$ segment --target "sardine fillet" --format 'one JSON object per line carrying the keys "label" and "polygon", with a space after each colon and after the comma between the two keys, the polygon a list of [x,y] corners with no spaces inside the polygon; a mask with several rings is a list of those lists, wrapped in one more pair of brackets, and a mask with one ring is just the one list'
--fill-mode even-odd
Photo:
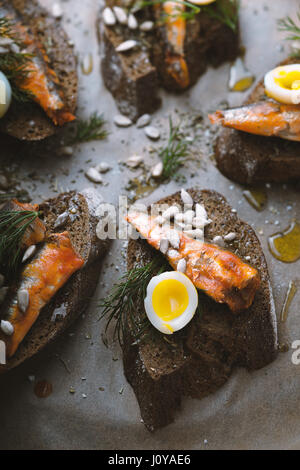
{"label": "sardine fillet", "polygon": [[[219,303],[226,303],[234,313],[238,313],[250,307],[253,302],[255,294],[260,285],[260,277],[257,270],[244,262],[237,256],[231,252],[222,249],[215,245],[192,239],[183,233],[178,231],[180,239],[179,250],[169,250],[166,255],[171,266],[176,270],[177,266],[179,260],[185,258],[187,265],[186,274],[197,288],[203,291]],[[160,226],[155,222],[155,218],[142,213],[134,212],[130,212],[127,217],[127,221],[133,225],[136,229],[147,241],[150,245],[159,250],[161,240],[167,238],[169,230],[167,227]]]}
{"label": "sardine fillet", "polygon": [[3,319],[9,321],[14,327],[14,332],[12,336],[7,336],[1,333],[0,337],[6,344],[6,353],[8,358],[14,355],[19,345],[37,319],[42,309],[51,299],[56,293],[67,281],[73,273],[80,269],[83,265],[84,261],[75,251],[71,243],[68,232],[58,234],[53,234],[38,254],[25,268],[22,273],[18,289],[26,289],[29,293],[29,305],[25,313],[22,313],[18,305],[17,296],[13,299],[9,307],[6,315]]}

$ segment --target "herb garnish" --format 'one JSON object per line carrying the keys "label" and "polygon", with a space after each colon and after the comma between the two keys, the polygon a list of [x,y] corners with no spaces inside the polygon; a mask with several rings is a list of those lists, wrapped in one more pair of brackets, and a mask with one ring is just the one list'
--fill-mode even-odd
{"label": "herb garnish", "polygon": [[167,180],[174,176],[188,154],[188,143],[182,138],[180,128],[180,123],[176,126],[173,125],[172,119],[170,116],[169,121],[169,136],[168,141],[166,146],[159,151],[159,156],[162,160],[163,164],[163,168],[162,179]]}
{"label": "herb garnish", "polygon": [[[295,41],[299,41],[300,39],[300,25],[298,27],[292,18],[290,16],[277,20],[278,30],[281,31],[288,33],[286,40]],[[299,49],[292,54],[292,56],[296,57],[300,57],[300,46],[299,44]],[[297,15],[297,17],[300,24],[300,13],[300,11]]]}
{"label": "herb garnish", "polygon": [[[32,58],[32,54],[10,51],[0,55],[0,69],[9,81],[12,89],[12,95],[16,102],[23,103],[34,100],[34,94],[28,90],[22,89],[21,84],[27,79],[30,72],[29,66]],[[8,38],[14,41],[15,45],[22,49],[22,44],[17,36],[12,32],[12,22],[6,17],[0,18],[0,37]]]}
{"label": "herb garnish", "polygon": [[238,19],[240,3],[240,0],[219,0],[209,5],[205,5],[201,7],[201,11],[206,13],[213,18],[225,24],[235,32],[237,31],[238,25]]}
{"label": "herb garnish", "polygon": [[5,267],[10,272],[14,272],[16,268],[21,252],[21,241],[27,229],[36,219],[41,214],[37,211],[20,211],[4,210],[0,212],[0,265]]}
{"label": "herb garnish", "polygon": [[94,140],[101,140],[107,137],[108,133],[104,128],[106,122],[104,119],[103,114],[100,115],[96,112],[91,115],[89,119],[85,120],[80,120],[76,121],[75,126],[75,134],[72,140],[74,144],[88,142]]}
{"label": "herb garnish", "polygon": [[113,320],[115,320],[113,339],[117,339],[121,345],[123,344],[124,332],[126,329],[130,328],[135,338],[140,340],[150,323],[145,314],[143,318],[138,319],[136,313],[137,303],[137,299],[143,300],[146,296],[146,292],[147,286],[153,276],[158,275],[170,269],[168,263],[160,256],[156,256],[151,262],[141,267],[136,267],[125,273],[117,284],[113,286],[110,294],[100,301],[100,306],[102,313],[100,319],[107,318],[106,331]]}

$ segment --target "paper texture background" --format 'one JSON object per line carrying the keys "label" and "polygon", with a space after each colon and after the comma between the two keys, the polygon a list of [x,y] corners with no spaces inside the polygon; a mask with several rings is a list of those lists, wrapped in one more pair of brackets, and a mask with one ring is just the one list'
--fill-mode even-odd
{"label": "paper texture background", "polygon": [[[264,449],[300,449],[300,366],[291,364],[292,349],[280,355],[274,363],[257,372],[249,373],[245,370],[236,370],[227,384],[216,393],[201,401],[185,398],[174,424],[153,434],[149,433],[140,422],[139,408],[132,390],[124,378],[120,351],[117,346],[107,349],[100,338],[104,324],[97,321],[99,313],[96,302],[119,275],[124,268],[124,261],[121,255],[123,241],[117,241],[111,247],[110,253],[103,264],[97,294],[86,315],[78,320],[61,339],[38,356],[0,379],[0,449]],[[104,113],[111,134],[106,141],[82,145],[72,157],[23,158],[22,145],[8,145],[0,148],[0,165],[14,162],[21,178],[37,200],[53,194],[49,184],[49,174],[55,174],[59,190],[73,187],[71,181],[76,175],[78,190],[90,185],[88,181],[78,170],[87,168],[86,160],[111,162],[114,169],[104,176],[110,185],[98,188],[107,201],[116,203],[125,186],[128,173],[120,171],[118,160],[124,160],[134,153],[139,153],[150,144],[143,132],[134,126],[128,129],[116,129],[111,119],[118,113],[112,96],[104,89],[99,67],[99,57],[95,19],[100,3],[92,0],[71,0],[60,2],[65,12],[64,23],[82,58],[87,53],[93,54],[94,66],[92,74],[86,77],[79,70],[80,80],[79,109],[81,115],[86,116],[95,110]],[[292,217],[300,217],[300,194],[297,185],[272,185],[268,192],[268,206],[259,214],[242,197],[242,187],[227,180],[219,173],[208,156],[204,155],[196,176],[184,186],[216,189],[225,196],[241,217],[263,233],[259,236],[266,254],[275,295],[277,316],[280,312],[289,281],[300,277],[300,261],[289,266],[272,258],[267,247],[267,236],[288,226]],[[248,67],[258,78],[288,54],[289,48],[277,31],[276,20],[288,14],[294,17],[299,5],[298,0],[243,0],[241,11],[241,36],[246,49],[245,61]],[[188,93],[178,97],[162,92],[164,106],[154,115],[153,123],[166,123],[169,114],[176,108],[182,111],[211,111],[225,98],[232,105],[239,105],[246,94],[227,92],[229,63],[216,70],[210,69]],[[279,342],[292,342],[300,338],[299,290],[290,309],[288,321],[279,325]],[[53,394],[45,399],[38,399],[33,392],[33,384],[27,379],[30,374],[39,379],[46,379],[53,384]],[[152,202],[181,188],[174,181],[153,192],[146,200]],[[33,170],[45,180],[35,182],[37,188],[33,190],[29,175]],[[279,226],[264,223],[266,219],[279,221]],[[69,394],[70,387],[74,387],[76,394]],[[278,211],[275,216],[271,211],[272,206]],[[68,372],[59,357],[68,365]],[[291,205],[293,210],[287,211],[286,205]],[[53,3],[45,0],[44,5]]]}

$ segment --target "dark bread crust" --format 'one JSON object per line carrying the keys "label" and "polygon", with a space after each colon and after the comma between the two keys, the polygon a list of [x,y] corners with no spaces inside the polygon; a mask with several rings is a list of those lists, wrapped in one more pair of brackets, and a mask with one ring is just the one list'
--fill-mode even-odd
{"label": "dark bread crust", "polygon": [[[112,27],[101,26],[101,13],[100,16],[100,24],[104,46],[103,57],[101,67],[105,85],[113,95],[121,112],[134,120],[143,114],[152,112],[159,107],[161,101],[158,97],[159,86],[162,86],[172,92],[182,92],[175,80],[168,74],[166,69],[165,54],[167,46],[163,29],[159,27],[151,32],[142,33],[138,30],[133,31],[119,25]],[[233,32],[230,28],[219,21],[210,17],[206,13],[201,13],[192,21],[187,22],[187,29],[184,49],[190,77],[190,86],[194,85],[198,79],[205,71],[209,64],[217,67],[226,61],[235,59],[239,52],[239,32]],[[140,43],[141,47],[125,53],[118,53],[114,48],[127,39],[135,39]],[[137,13],[139,21],[154,20],[153,10],[149,7]],[[121,1],[107,0],[105,4],[109,6],[125,4]]]}
{"label": "dark bread crust", "polygon": [[[250,184],[262,182],[280,182],[297,181],[300,177],[300,143],[273,137],[256,136],[232,129],[222,128],[216,140],[215,147],[215,155],[217,166],[221,173],[230,179],[243,184]],[[252,103],[266,98],[264,91],[263,78],[257,85],[247,99],[244,104]],[[281,65],[300,62],[295,59],[289,59],[278,65]]]}
{"label": "dark bread crust", "polygon": [[[57,198],[51,199],[39,207],[44,213],[44,218],[48,233],[55,231],[52,226],[59,215],[75,204],[80,214],[79,218],[67,221],[61,230],[68,230],[74,247],[79,254],[85,259],[85,264],[82,269],[76,272],[63,287],[45,307],[41,312],[38,319],[20,345],[16,353],[8,362],[6,366],[0,367],[0,372],[4,372],[17,366],[40,351],[48,344],[64,332],[77,317],[85,311],[93,295],[97,285],[100,272],[99,261],[105,254],[107,249],[107,243],[96,238],[96,227],[99,220],[94,212],[102,200],[94,190],[88,190],[81,193],[70,192],[60,194]],[[51,320],[55,311],[62,314],[55,322]]]}
{"label": "dark bread crust", "polygon": [[[133,388],[140,406],[142,418],[147,428],[152,431],[168,424],[174,420],[174,415],[180,407],[181,397],[186,396],[201,398],[215,391],[226,382],[235,366],[243,366],[250,370],[258,369],[272,362],[277,354],[277,338],[276,319],[272,293],[266,261],[259,242],[252,228],[238,218],[224,198],[215,191],[206,191],[188,190],[194,201],[204,204],[212,223],[205,229],[205,239],[209,242],[217,235],[225,235],[233,230],[237,235],[236,240],[229,245],[230,249],[243,259],[247,256],[251,256],[251,265],[257,268],[261,276],[261,286],[256,295],[253,305],[239,315],[232,314],[226,305],[217,303],[203,294],[199,294],[203,314],[194,317],[187,327],[167,338],[168,343],[163,335],[152,328],[151,335],[143,342],[133,345],[134,341],[131,331],[126,331],[123,353],[125,376]],[[153,258],[153,250],[145,240],[130,241],[127,254],[128,269],[145,264]],[[163,200],[158,203],[181,204],[179,192]],[[137,318],[143,311],[143,305],[140,298],[136,303]]]}
{"label": "dark bread crust", "polygon": [[[47,50],[50,61],[50,66],[57,74],[64,97],[67,109],[74,114],[76,110],[78,81],[77,72],[77,61],[67,35],[60,25],[59,21],[53,17],[39,4],[38,0],[10,0],[9,5],[14,8],[17,13],[30,28],[38,40],[43,44],[47,45]],[[0,131],[21,140],[41,140],[54,134],[58,129],[40,106],[34,103],[29,103],[23,104],[17,103],[13,103],[6,116],[0,122]],[[2,0],[4,4],[8,2]],[[34,125],[30,124],[34,121]]]}

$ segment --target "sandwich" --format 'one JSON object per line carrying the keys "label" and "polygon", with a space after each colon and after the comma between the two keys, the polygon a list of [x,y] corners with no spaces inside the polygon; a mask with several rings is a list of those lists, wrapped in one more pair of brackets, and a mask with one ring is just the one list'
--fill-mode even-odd
{"label": "sandwich", "polygon": [[267,265],[260,243],[252,228],[240,219],[221,195],[214,191],[192,189],[188,191],[183,190],[160,201],[145,212],[132,208],[128,213],[127,220],[135,230],[133,238],[129,242],[127,256],[128,271],[102,303],[103,315],[108,321],[107,326],[116,318],[115,331],[122,347],[125,376],[133,389],[140,407],[142,421],[151,432],[173,422],[184,396],[200,399],[216,391],[228,380],[235,367],[245,367],[250,371],[264,367],[275,359],[277,354],[277,330],[274,303]]}
{"label": "sandwich", "polygon": [[35,0],[0,0],[0,131],[22,140],[40,140],[54,134],[58,128],[74,120],[77,100],[77,81],[76,60],[71,42],[62,28],[58,19],[53,17]]}
{"label": "sandwich", "polygon": [[4,201],[3,194],[0,212],[0,286],[0,343],[6,354],[5,364],[0,365],[0,371],[4,372],[15,367],[38,352],[65,330],[86,308],[95,290],[99,275],[99,260],[104,256],[106,249],[106,242],[99,240],[96,235],[96,228],[99,221],[95,212],[102,200],[95,190],[88,189],[81,192],[67,192],[46,201],[40,205],[24,203],[14,199]]}
{"label": "sandwich", "polygon": [[159,85],[173,92],[182,92],[192,86],[205,71],[208,65],[218,66],[225,61],[235,60],[239,52],[238,5],[237,0],[194,0],[190,2],[173,1],[127,2],[120,0],[108,0],[100,16],[100,26],[104,47],[102,63],[102,72],[105,85],[115,98],[119,110],[133,120],[144,114],[151,113],[160,106],[158,95]]}
{"label": "sandwich", "polygon": [[244,104],[240,107],[223,111],[219,110],[210,116],[211,122],[222,126],[215,143],[215,156],[218,169],[228,178],[241,184],[253,184],[263,182],[281,182],[298,181],[300,177],[300,162],[299,158],[300,146],[300,73],[299,59],[290,58],[266,74],[264,79],[259,82]]}

